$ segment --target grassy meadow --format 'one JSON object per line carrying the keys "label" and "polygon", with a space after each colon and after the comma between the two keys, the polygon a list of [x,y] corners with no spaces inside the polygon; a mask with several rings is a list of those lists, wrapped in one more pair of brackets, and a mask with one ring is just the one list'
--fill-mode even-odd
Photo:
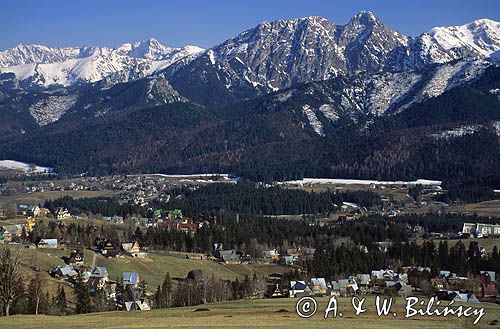
{"label": "grassy meadow", "polygon": [[368,310],[356,318],[348,298],[340,298],[338,303],[342,317],[323,319],[323,312],[327,304],[327,298],[318,299],[318,311],[312,318],[304,319],[298,317],[295,312],[296,299],[280,299],[246,300],[211,304],[194,307],[155,310],[144,312],[112,312],[60,317],[19,315],[6,318],[0,318],[0,328],[118,328],[122,329],[131,328],[279,328],[330,328],[355,329],[402,328],[409,329],[416,328],[420,329],[471,328],[498,328],[500,319],[500,306],[493,304],[469,304],[473,307],[485,307],[485,314],[477,325],[473,325],[474,318],[438,317],[416,317],[405,319],[404,300],[399,298],[391,311],[396,312],[398,316],[377,317],[374,308],[374,297],[368,297],[365,305]]}

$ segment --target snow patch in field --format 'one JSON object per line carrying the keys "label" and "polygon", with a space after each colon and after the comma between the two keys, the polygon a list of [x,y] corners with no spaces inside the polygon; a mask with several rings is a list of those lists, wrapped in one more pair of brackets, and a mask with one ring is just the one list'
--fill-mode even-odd
{"label": "snow patch in field", "polygon": [[37,173],[43,173],[52,172],[54,168],[47,167],[43,167],[29,164],[17,161],[11,160],[0,160],[0,168],[12,170],[19,170],[24,172]]}
{"label": "snow patch in field", "polygon": [[431,180],[423,179],[419,179],[415,181],[384,181],[372,180],[350,179],[342,179],[320,178],[303,178],[305,179],[281,182],[277,182],[277,184],[282,185],[299,185],[324,184],[351,185],[413,185],[436,186],[440,186],[442,183],[442,181]]}

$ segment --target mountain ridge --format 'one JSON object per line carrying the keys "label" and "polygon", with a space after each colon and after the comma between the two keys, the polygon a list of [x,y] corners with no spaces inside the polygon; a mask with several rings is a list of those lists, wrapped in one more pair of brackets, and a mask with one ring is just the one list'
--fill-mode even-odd
{"label": "mountain ridge", "polygon": [[135,43],[125,43],[115,48],[89,46],[52,48],[41,45],[22,45],[0,52],[0,73],[13,72],[16,76],[18,88],[47,88],[85,83],[92,83],[105,79],[108,85],[133,80],[165,71],[165,76],[179,92],[190,98],[189,86],[193,85],[197,89],[217,88],[221,96],[213,101],[204,96],[194,100],[203,105],[218,105],[225,98],[231,100],[251,97],[289,87],[296,83],[330,79],[338,75],[362,71],[373,73],[383,71],[409,71],[422,68],[428,65],[472,57],[485,59],[495,62],[500,60],[500,23],[487,19],[479,19],[464,25],[434,28],[415,37],[404,35],[386,26],[370,11],[361,11],[342,26],[323,17],[317,16],[263,22],[207,50],[192,46],[172,48],[163,45],[153,38]]}

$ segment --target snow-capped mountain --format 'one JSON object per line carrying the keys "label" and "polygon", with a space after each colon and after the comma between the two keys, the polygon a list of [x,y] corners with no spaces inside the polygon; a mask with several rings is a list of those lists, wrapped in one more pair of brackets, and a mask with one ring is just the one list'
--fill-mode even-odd
{"label": "snow-capped mountain", "polygon": [[262,23],[206,51],[197,47],[170,48],[153,39],[135,43],[127,43],[115,48],[85,46],[81,47],[54,48],[38,45],[21,45],[0,53],[0,73],[13,72],[18,80],[10,84],[26,89],[91,83],[104,80],[107,86],[148,76],[164,70],[164,75],[181,94],[201,104],[208,105],[223,105],[242,99],[290,87],[297,83],[323,80],[342,75],[359,72],[410,71],[422,69],[429,65],[473,57],[496,61],[500,60],[500,23],[487,19],[481,19],[461,26],[437,27],[417,37],[408,37],[386,26],[373,13],[364,11],[355,15],[343,26],[316,16]]}
{"label": "snow-capped mountain", "polygon": [[[483,73],[486,67],[500,58],[500,23],[484,18],[462,26],[437,27],[417,37],[408,37],[387,27],[370,12],[360,12],[343,25],[338,25],[318,16],[262,23],[206,51],[197,47],[170,48],[153,39],[140,42],[124,44],[116,48],[87,47],[52,48],[36,45],[21,45],[0,53],[0,108],[12,118],[22,112],[24,128],[12,131],[28,131],[34,127],[45,126],[69,115],[91,117],[132,108],[150,107],[177,102],[192,102],[211,107],[225,106],[276,91],[276,100],[291,98],[307,126],[307,121],[321,136],[325,118],[332,122],[343,116],[353,119],[396,113],[428,98],[438,96],[450,88],[473,81]],[[316,81],[303,90],[301,84]]]}
{"label": "snow-capped mountain", "polygon": [[[469,58],[479,58],[495,61],[500,50],[500,23],[484,19],[458,27],[436,28],[418,37],[408,37],[386,26],[370,12],[360,12],[345,25],[338,25],[320,17],[311,17],[262,23],[210,49],[183,67],[173,65],[166,70],[170,80],[175,88],[188,97],[200,103],[208,105],[219,105],[225,101],[231,102],[233,97],[240,99],[289,87],[294,84],[302,82],[324,80],[337,76],[359,72],[375,73],[385,71],[410,71],[422,69],[429,65]],[[221,96],[220,100],[210,102],[200,90],[217,90]]]}
{"label": "snow-capped mountain", "polygon": [[431,45],[436,43],[446,50],[449,51],[454,58],[459,58],[470,55],[487,58],[497,57],[500,50],[500,23],[489,19],[480,19],[467,24],[459,26],[441,27],[436,27],[427,32],[424,36],[427,34],[431,37]]}
{"label": "snow-capped mountain", "polygon": [[81,83],[91,83],[106,79],[113,84],[133,80],[150,75],[157,71],[165,68],[175,62],[192,58],[204,50],[194,46],[188,46],[181,48],[172,48],[164,46],[154,39],[132,44],[128,43],[116,48],[92,47],[51,48],[38,45],[21,45],[0,53],[0,73],[14,73],[21,86],[26,87],[40,87],[47,88],[53,86],[68,86]]}

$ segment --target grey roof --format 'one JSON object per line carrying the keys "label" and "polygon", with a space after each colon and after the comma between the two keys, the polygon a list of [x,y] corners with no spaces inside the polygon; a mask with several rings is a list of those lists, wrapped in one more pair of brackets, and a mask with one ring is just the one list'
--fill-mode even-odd
{"label": "grey roof", "polygon": [[94,267],[91,272],[91,277],[102,278],[107,277],[108,274],[107,271],[106,267]]}
{"label": "grey roof", "polygon": [[487,275],[489,276],[491,281],[496,281],[496,273],[493,271],[480,271],[480,274],[483,275]]}
{"label": "grey roof", "polygon": [[291,288],[289,289],[294,290],[303,291],[307,289],[309,289],[308,288],[304,281],[292,281],[291,284]]}
{"label": "grey roof", "polygon": [[57,246],[58,244],[58,240],[56,239],[42,239],[41,238],[40,243],[44,243],[51,246]]}
{"label": "grey roof", "polygon": [[150,308],[146,301],[133,301],[125,302],[125,306],[127,311],[142,310],[149,310]]}
{"label": "grey roof", "polygon": [[229,250],[219,250],[219,254],[222,258],[222,256],[236,254],[236,251],[233,249]]}
{"label": "grey roof", "polygon": [[79,275],[78,274],[74,269],[73,267],[69,265],[64,265],[66,266],[56,266],[55,271],[59,271],[63,276],[67,276],[71,277]]}
{"label": "grey roof", "polygon": [[356,277],[361,285],[368,285],[370,282],[370,278],[371,280],[370,274],[358,274]]}
{"label": "grey roof", "polygon": [[137,285],[139,282],[139,276],[137,272],[123,272],[122,277],[122,281],[124,285]]}
{"label": "grey roof", "polygon": [[233,262],[240,261],[240,256],[236,254],[224,254],[220,257],[226,262]]}

